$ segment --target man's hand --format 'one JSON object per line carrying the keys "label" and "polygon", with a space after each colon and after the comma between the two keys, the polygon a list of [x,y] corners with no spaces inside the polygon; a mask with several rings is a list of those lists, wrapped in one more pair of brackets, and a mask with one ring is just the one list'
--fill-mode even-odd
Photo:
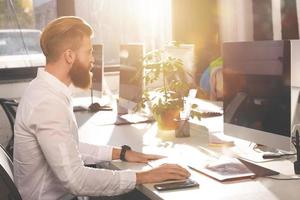
{"label": "man's hand", "polygon": [[[151,183],[160,182],[168,180],[182,180],[187,179],[190,175],[190,173],[184,168],[178,165],[174,164],[164,164],[160,166],[147,171],[141,172],[136,173],[136,183],[138,184]],[[148,154],[144,154],[139,152],[131,151],[133,150],[128,150],[125,155],[125,159],[129,162],[135,162],[146,163],[152,160],[156,160],[159,159],[164,158],[164,156]],[[119,159],[119,157],[121,150],[118,148],[114,148],[113,151],[113,159]]]}
{"label": "man's hand", "polygon": [[151,183],[155,183],[164,181],[169,180],[182,180],[187,179],[190,175],[190,174],[187,170],[180,166],[175,164],[163,164],[163,165],[145,172],[138,172],[136,175],[136,183],[138,184]]}
{"label": "man's hand", "polygon": [[156,160],[159,159],[164,158],[164,156],[149,154],[144,154],[142,153],[129,150],[130,151],[126,151],[125,157],[128,162],[133,162],[146,163],[152,160]]}

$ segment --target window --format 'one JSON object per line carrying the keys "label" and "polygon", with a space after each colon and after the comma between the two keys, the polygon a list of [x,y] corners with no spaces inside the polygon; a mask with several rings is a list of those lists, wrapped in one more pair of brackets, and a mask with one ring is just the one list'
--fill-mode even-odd
{"label": "window", "polygon": [[[39,42],[40,32],[39,30],[24,30],[22,31],[22,35],[20,38],[20,30],[16,29],[15,30],[11,29],[7,29],[9,30],[0,30],[0,56],[19,55],[26,55],[27,53],[32,54],[40,54],[42,53]],[[28,48],[25,49],[28,51],[25,51],[24,45]],[[22,36],[24,40],[24,44],[23,42],[21,38]]]}
{"label": "window", "polygon": [[57,16],[56,1],[50,0],[4,0],[0,2],[0,82],[4,82],[19,79],[31,79],[35,77],[37,67],[45,66],[45,58],[41,50],[39,43],[41,30],[46,24]]}
{"label": "window", "polygon": [[[172,39],[171,12],[171,0],[78,0],[74,0],[75,8],[74,14],[83,18],[93,27],[94,33],[93,44],[103,44],[104,48],[104,65],[110,65],[119,64],[119,52],[120,44],[144,44],[146,51],[162,47],[168,43]],[[58,4],[56,0],[2,0],[0,4],[0,70],[8,70],[22,68],[28,68],[44,65],[45,61],[39,45],[39,36],[40,32],[48,22],[57,17],[57,6]],[[7,73],[0,73],[0,82],[4,74],[7,77]],[[12,56],[8,60],[5,56]],[[9,72],[13,77],[15,73]],[[18,59],[14,58],[18,55]]]}
{"label": "window", "polygon": [[104,64],[107,65],[119,64],[119,52],[120,44],[137,43],[144,44],[145,50],[148,51],[152,49],[163,47],[167,42],[171,41],[172,34],[171,19],[171,0],[84,0],[86,1],[79,0],[75,0],[75,14],[85,19],[94,28],[94,33],[93,44],[103,44],[104,48]]}

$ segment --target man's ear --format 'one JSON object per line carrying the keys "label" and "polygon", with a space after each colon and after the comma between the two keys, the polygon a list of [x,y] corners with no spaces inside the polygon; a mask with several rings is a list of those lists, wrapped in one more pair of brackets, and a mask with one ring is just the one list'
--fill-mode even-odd
{"label": "man's ear", "polygon": [[72,65],[74,62],[76,57],[75,52],[70,49],[68,49],[64,51],[63,55],[66,62],[70,65]]}

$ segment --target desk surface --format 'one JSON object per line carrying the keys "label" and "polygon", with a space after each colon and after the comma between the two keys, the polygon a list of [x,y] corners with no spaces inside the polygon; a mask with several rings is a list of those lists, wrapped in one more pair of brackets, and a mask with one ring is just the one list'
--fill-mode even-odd
{"label": "desk surface", "polygon": [[[219,130],[217,124],[222,124],[222,117],[213,118],[202,120],[202,125],[207,125],[208,129],[195,126],[191,130],[191,136],[186,138],[175,138],[173,134],[169,134],[169,136],[162,140],[160,134],[157,130],[156,124],[142,124],[115,126],[116,125],[103,125],[103,121],[107,120],[115,115],[115,113],[106,111],[101,111],[93,115],[89,113],[77,113],[77,118],[80,122],[79,135],[80,141],[94,144],[119,146],[125,144],[132,146],[134,150],[146,153],[154,153],[166,155],[181,159],[182,158],[197,159],[208,153],[213,155],[228,154],[232,153],[235,149],[242,150],[246,148],[242,143],[236,142],[236,147],[212,147],[208,146],[208,132],[214,132]],[[268,178],[247,179],[225,182],[219,182],[207,176],[190,169],[192,179],[196,180],[200,184],[200,188],[185,189],[161,192],[157,191],[153,188],[153,184],[144,184],[137,187],[139,190],[152,199],[186,199],[244,199],[273,200],[284,199],[295,200],[300,198],[300,180],[275,180]],[[282,176],[294,174],[293,167],[293,160],[279,160],[270,162],[260,163],[261,165],[280,172]],[[143,164],[120,162],[122,161],[113,161],[112,166],[118,169],[124,169],[143,170],[148,169],[151,167]]]}

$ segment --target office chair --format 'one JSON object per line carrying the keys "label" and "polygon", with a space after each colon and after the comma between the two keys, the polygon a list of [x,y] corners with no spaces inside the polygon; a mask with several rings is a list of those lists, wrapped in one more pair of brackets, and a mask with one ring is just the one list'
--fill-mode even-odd
{"label": "office chair", "polygon": [[13,159],[13,154],[14,136],[14,126],[16,114],[16,111],[18,104],[15,100],[10,99],[0,98],[0,103],[9,121],[12,132],[12,136],[9,141],[6,147],[6,151],[7,151],[11,159]]}
{"label": "office chair", "polygon": [[[22,200],[21,196],[14,182],[13,173],[13,164],[8,153],[4,147],[0,144],[0,199],[3,200]],[[60,199],[61,200],[78,200],[76,199],[78,198],[73,195],[67,195]]]}
{"label": "office chair", "polygon": [[22,200],[22,199],[14,183],[13,174],[13,164],[7,152],[3,146],[1,144],[0,146],[0,191],[1,191],[0,195],[0,199],[3,200]]}

